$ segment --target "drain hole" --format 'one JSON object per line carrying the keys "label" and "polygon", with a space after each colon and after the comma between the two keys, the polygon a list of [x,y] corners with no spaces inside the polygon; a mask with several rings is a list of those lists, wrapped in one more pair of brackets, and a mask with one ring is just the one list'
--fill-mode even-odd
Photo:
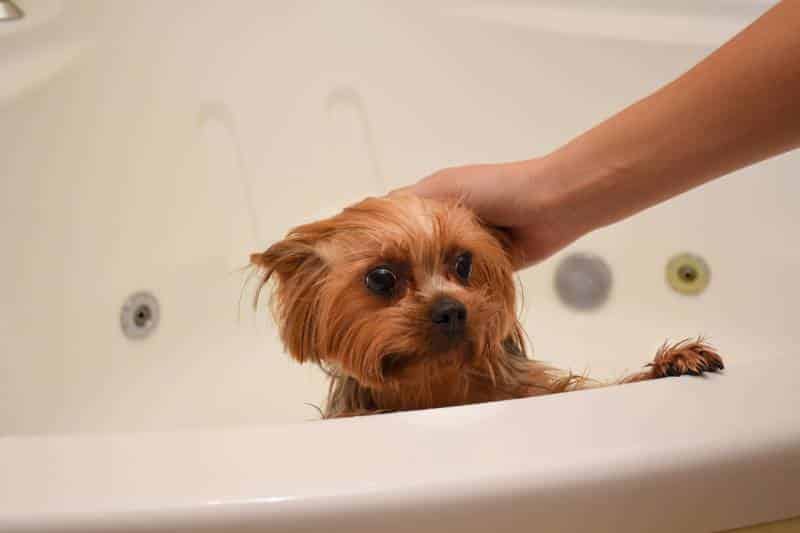
{"label": "drain hole", "polygon": [[666,279],[669,286],[677,292],[684,294],[697,294],[703,291],[708,285],[710,281],[710,270],[703,258],[692,254],[684,253],[672,257],[666,267]]}
{"label": "drain hole", "polygon": [[582,253],[574,253],[565,257],[560,263],[557,268],[554,281],[555,289],[561,301],[568,307],[576,310],[585,311],[593,310],[601,307],[608,299],[612,284],[612,274],[609,265],[600,257],[592,254]]}
{"label": "drain hole", "polygon": [[152,312],[150,308],[146,305],[142,305],[135,310],[134,317],[134,324],[138,327],[146,327],[150,321],[152,316]]}
{"label": "drain hole", "polygon": [[678,275],[684,280],[688,282],[693,282],[697,279],[698,275],[697,271],[691,266],[684,265],[679,268]]}
{"label": "drain hole", "polygon": [[160,314],[158,301],[152,294],[145,292],[137,292],[128,297],[121,309],[120,314],[121,327],[125,336],[131,339],[140,339],[148,337],[157,328]]}

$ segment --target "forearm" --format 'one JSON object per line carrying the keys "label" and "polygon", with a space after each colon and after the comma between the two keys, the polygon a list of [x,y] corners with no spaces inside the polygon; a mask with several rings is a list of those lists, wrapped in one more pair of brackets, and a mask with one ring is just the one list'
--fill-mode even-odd
{"label": "forearm", "polygon": [[796,147],[800,145],[800,0],[787,0],[772,9],[749,27],[684,75],[647,98],[624,110],[538,162],[533,186],[545,204],[538,206],[543,211],[557,205],[558,215],[581,233],[615,222],[717,177]]}

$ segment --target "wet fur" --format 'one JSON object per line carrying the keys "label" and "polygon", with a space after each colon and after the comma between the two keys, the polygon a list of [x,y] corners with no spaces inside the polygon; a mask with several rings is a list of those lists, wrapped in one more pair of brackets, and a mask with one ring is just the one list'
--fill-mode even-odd
{"label": "wet fur", "polygon": [[[251,255],[251,262],[263,272],[257,296],[273,280],[272,309],[286,349],[298,362],[318,364],[330,377],[329,393],[322,415],[327,418],[468,404],[548,394],[605,385],[587,377],[564,372],[528,357],[521,327],[517,319],[513,270],[504,234],[483,224],[471,211],[456,203],[442,203],[407,195],[366,199],[333,217],[296,228],[264,252]],[[619,380],[618,384],[675,375],[695,374],[722,369],[722,361],[713,349],[700,340],[663,347],[647,370]],[[460,300],[468,310],[468,336],[459,346],[440,347],[428,319],[431,302],[442,294]],[[363,282],[366,271],[385,263],[402,275],[395,295],[387,300],[369,292]],[[467,249],[474,257],[472,276],[465,285],[454,278],[449,266],[456,254]]]}

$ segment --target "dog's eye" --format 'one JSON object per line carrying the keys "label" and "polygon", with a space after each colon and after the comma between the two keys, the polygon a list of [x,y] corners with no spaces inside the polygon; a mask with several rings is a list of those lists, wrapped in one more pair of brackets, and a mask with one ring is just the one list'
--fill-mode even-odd
{"label": "dog's eye", "polygon": [[387,267],[378,267],[366,273],[365,280],[365,284],[369,290],[379,295],[386,296],[391,295],[396,285],[397,281],[395,273]]}
{"label": "dog's eye", "polygon": [[455,264],[455,271],[459,278],[463,281],[467,281],[471,273],[472,265],[472,255],[470,252],[466,252],[457,257]]}

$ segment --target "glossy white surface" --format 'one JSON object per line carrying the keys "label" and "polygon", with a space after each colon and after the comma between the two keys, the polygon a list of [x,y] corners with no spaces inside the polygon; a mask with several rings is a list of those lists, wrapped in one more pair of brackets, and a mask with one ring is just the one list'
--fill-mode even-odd
{"label": "glossy white surface", "polygon": [[713,531],[800,515],[800,426],[796,412],[798,359],[774,354],[768,364],[732,364],[724,376],[673,379],[548,397],[466,407],[254,429],[159,434],[8,438],[0,444],[0,531],[210,531],[241,532],[328,531],[332,532],[413,531],[522,531],[675,532]]}
{"label": "glossy white surface", "polygon": [[[26,19],[0,26],[0,142],[0,236],[7,258],[0,266],[4,287],[0,313],[0,434],[173,430],[179,428],[248,426],[307,420],[317,415],[305,402],[320,403],[326,389],[319,373],[285,358],[267,314],[253,315],[248,291],[239,302],[248,252],[266,247],[292,227],[359,198],[407,183],[446,164],[519,158],[546,151],[675,76],[712,49],[707,39],[721,40],[764,10],[766,3],[655,3],[646,10],[636,4],[464,2],[384,4],[349,2],[240,2],[221,10],[218,2],[41,2],[25,3]],[[603,378],[617,376],[646,362],[663,339],[708,333],[732,359],[757,360],[793,345],[795,304],[800,300],[800,249],[789,242],[800,228],[796,212],[798,155],[793,154],[742,172],[576,243],[571,249],[596,253],[608,260],[614,281],[610,302],[598,313],[576,314],[560,304],[552,288],[556,258],[522,275],[526,291],[525,325],[540,358]],[[685,298],[671,291],[663,281],[667,259],[683,250],[702,255],[712,267],[712,285],[700,298]],[[141,290],[151,291],[161,301],[162,319],[157,334],[141,343],[122,337],[117,318],[126,296]],[[692,20],[672,42],[652,37],[677,18]]]}
{"label": "glossy white surface", "polygon": [[[798,388],[795,384],[800,280],[798,153],[752,167],[582,240],[563,253],[586,250],[608,260],[614,280],[610,301],[596,313],[574,313],[560,303],[551,286],[558,257],[522,274],[526,296],[525,323],[538,357],[603,378],[617,376],[646,362],[663,339],[706,333],[724,352],[729,373],[706,380],[673,380],[550,398],[360,420],[308,423],[325,390],[321,375],[286,358],[264,311],[255,316],[239,299],[248,252],[265,247],[292,227],[369,194],[379,194],[448,164],[515,159],[545,152],[681,73],[771,4],[763,1],[589,2],[276,2],[19,0],[26,18],[0,26],[0,271],[4,292],[0,302],[0,528],[99,530],[177,531],[205,524],[228,532],[258,527],[353,530],[403,529],[524,530],[533,522],[557,530],[590,523],[600,530],[705,530],[797,515]],[[148,289],[161,301],[161,323],[154,337],[133,343],[119,332],[119,309],[129,293]],[[711,286],[699,297],[678,296],[664,284],[664,268],[671,255],[685,251],[701,255],[712,268]]]}

